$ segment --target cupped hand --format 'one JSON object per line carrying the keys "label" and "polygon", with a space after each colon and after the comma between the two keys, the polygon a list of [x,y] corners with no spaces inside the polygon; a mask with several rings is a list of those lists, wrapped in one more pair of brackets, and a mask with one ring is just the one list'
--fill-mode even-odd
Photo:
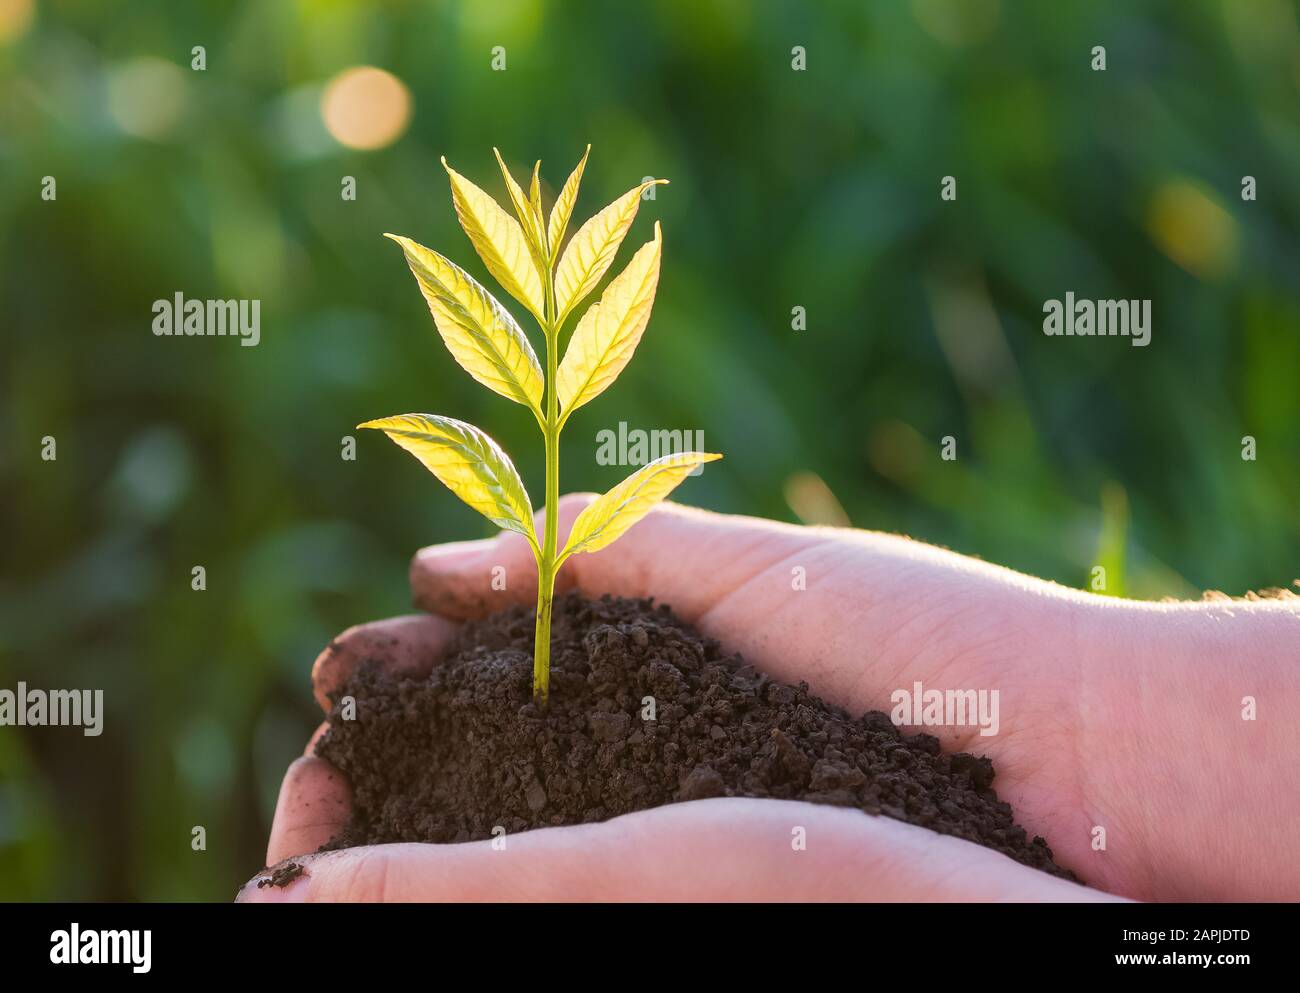
{"label": "cupped hand", "polygon": [[[1058,859],[1091,885],[1084,888],[1032,870],[981,846],[882,817],[822,805],[732,798],[676,804],[585,826],[544,829],[510,836],[504,851],[484,842],[449,845],[384,845],[313,855],[348,819],[350,797],[344,776],[309,751],[288,769],[266,853],[268,865],[305,855],[306,874],[283,888],[246,885],[241,900],[648,900],[862,900],[1295,899],[1300,893],[1300,870],[1291,858],[1300,799],[1287,785],[1300,740],[1290,716],[1300,712],[1300,600],[1153,604],[1091,596],[897,536],[843,529],[805,528],[663,504],[608,550],[568,560],[556,589],[657,598],[705,633],[782,681],[806,680],[814,692],[851,712],[889,708],[892,691],[913,687],[999,691],[999,733],[982,737],[978,727],[924,728],[949,748],[989,755],[998,771],[994,786],[1028,832],[1046,837]],[[353,627],[317,659],[312,682],[322,707],[362,658],[380,658],[397,670],[417,672],[440,658],[458,622],[536,598],[535,568],[525,539],[507,532],[493,539],[434,546],[417,554],[410,573],[416,604],[428,613]],[[576,494],[559,502],[561,536],[590,497]],[[790,845],[793,825],[805,828],[802,851]],[[497,566],[506,569],[506,591],[493,589]],[[1256,702],[1255,720],[1243,719],[1246,697]]]}

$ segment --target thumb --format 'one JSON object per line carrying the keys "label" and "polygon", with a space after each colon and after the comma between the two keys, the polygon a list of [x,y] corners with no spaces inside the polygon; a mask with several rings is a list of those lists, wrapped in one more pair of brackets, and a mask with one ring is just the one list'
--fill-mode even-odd
{"label": "thumb", "polygon": [[[497,536],[487,539],[445,543],[426,547],[418,551],[411,562],[409,578],[415,607],[456,621],[479,618],[515,604],[533,605],[537,596],[537,565],[528,539],[515,531],[501,531]],[[577,515],[596,497],[593,493],[569,494],[560,500],[557,522],[558,545],[562,548]],[[573,588],[574,570],[566,563],[556,578],[555,593],[561,593]],[[543,533],[548,509],[544,509],[535,516],[534,529],[539,536]]]}
{"label": "thumb", "polygon": [[[669,598],[676,613],[689,622],[695,621],[716,603],[773,564],[818,542],[819,531],[759,519],[716,514],[668,502],[658,504],[614,545],[598,552],[573,555],[565,562],[556,578],[556,594],[576,590],[591,597],[606,593],[620,596]],[[531,548],[523,535],[506,531],[494,538],[431,546],[418,552],[411,563],[410,580],[416,607],[457,620],[481,617],[513,604],[533,605],[537,595],[537,571]],[[574,493],[559,500],[557,526],[561,548],[578,514],[595,498],[591,493]],[[537,531],[542,532],[546,511],[538,515]]]}
{"label": "thumb", "polygon": [[787,801],[729,798],[672,804],[589,825],[544,829],[501,837],[499,845],[489,841],[446,845],[392,844],[341,850],[292,860],[305,871],[283,888],[265,885],[265,874],[244,886],[237,898],[241,902],[581,901],[664,901],[1011,900],[1068,901],[1113,899],[1092,889],[1047,875],[973,843],[905,823],[852,810]]}

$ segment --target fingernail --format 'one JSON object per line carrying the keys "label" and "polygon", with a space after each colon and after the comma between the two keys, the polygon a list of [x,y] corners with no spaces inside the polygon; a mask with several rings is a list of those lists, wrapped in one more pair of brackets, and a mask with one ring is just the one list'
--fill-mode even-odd
{"label": "fingernail", "polygon": [[305,903],[308,884],[308,876],[304,875],[296,878],[284,885],[276,885],[270,882],[273,876],[269,873],[262,873],[250,880],[242,887],[236,897],[236,903]]}

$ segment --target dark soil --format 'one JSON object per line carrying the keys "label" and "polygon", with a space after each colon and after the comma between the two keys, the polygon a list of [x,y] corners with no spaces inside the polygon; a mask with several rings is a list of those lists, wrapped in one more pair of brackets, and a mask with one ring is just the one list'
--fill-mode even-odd
{"label": "dark soil", "polygon": [[[940,751],[938,739],[926,734],[902,736],[886,714],[874,711],[856,719],[798,687],[777,683],[680,622],[667,608],[645,601],[604,598],[596,603],[570,594],[555,601],[550,705],[544,715],[531,703],[533,612],[517,607],[463,627],[449,657],[425,678],[391,678],[379,664],[364,663],[341,693],[356,698],[356,720],[342,720],[337,702],[316,752],[348,774],[354,791],[352,822],[326,848],[404,841],[447,843],[490,838],[497,824],[512,833],[538,827],[577,824],[680,801],[723,796],[793,799],[857,808],[986,845],[1024,864],[1073,880],[1073,874],[1057,866],[1043,838],[1029,838],[990,786],[995,774],[990,759]],[[655,698],[655,720],[642,719],[643,697]]]}
{"label": "dark soil", "polygon": [[301,864],[291,862],[282,865],[273,870],[269,876],[258,880],[257,885],[259,889],[268,886],[281,888],[286,886],[294,880],[305,874],[305,869]]}

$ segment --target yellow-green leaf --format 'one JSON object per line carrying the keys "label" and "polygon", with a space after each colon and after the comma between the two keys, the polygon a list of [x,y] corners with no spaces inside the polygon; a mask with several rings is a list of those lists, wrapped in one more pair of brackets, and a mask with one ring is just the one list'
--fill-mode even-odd
{"label": "yellow-green leaf", "polygon": [[467,273],[441,255],[407,238],[388,234],[389,238],[401,246],[408,264],[428,305],[440,335],[457,361],[473,378],[498,394],[530,407],[540,418],[544,384],[543,372],[531,345],[515,320],[487,290]]}
{"label": "yellow-green leaf", "polygon": [[540,321],[544,321],[544,296],[542,280],[525,234],[519,223],[502,209],[487,193],[451,168],[443,158],[443,164],[449,175],[454,204],[460,223],[489,271],[507,292],[526,306]]}
{"label": "yellow-green leaf", "polygon": [[646,465],[587,506],[576,518],[561,558],[581,552],[594,552],[614,542],[678,486],[696,467],[721,458],[720,454],[690,452],[665,456]]}
{"label": "yellow-green leaf", "polygon": [[[508,193],[525,236],[533,263],[541,273],[545,271],[544,237],[540,214],[534,207],[530,199],[526,199],[523,191],[509,170],[498,149],[494,148],[494,154],[506,183]],[[533,182],[537,185],[538,177],[535,170]]]}
{"label": "yellow-green leaf", "polygon": [[459,498],[501,528],[521,533],[536,545],[530,501],[518,473],[508,457],[487,434],[470,424],[447,417],[427,414],[406,414],[364,422],[358,428],[382,430],[398,445],[413,455]]}
{"label": "yellow-green leaf", "polygon": [[598,301],[587,310],[577,324],[557,374],[558,400],[565,415],[594,398],[611,385],[627,364],[641,338],[651,313],[660,270],[661,244],[660,226],[656,221],[654,239],[637,251],[623,272],[611,281]]}
{"label": "yellow-green leaf", "polygon": [[651,180],[631,190],[584,223],[569,242],[556,270],[555,287],[557,313],[560,321],[593,290],[609,267],[638,210],[642,193],[650,186],[668,182],[664,180]]}
{"label": "yellow-green leaf", "polygon": [[566,181],[550,213],[548,227],[549,257],[556,258],[575,204],[582,176],[591,147],[589,143],[582,158]]}
{"label": "yellow-green leaf", "polygon": [[540,159],[535,164],[530,184],[529,199],[539,235],[545,231],[545,226],[542,221],[543,216],[542,209],[540,183]]}

